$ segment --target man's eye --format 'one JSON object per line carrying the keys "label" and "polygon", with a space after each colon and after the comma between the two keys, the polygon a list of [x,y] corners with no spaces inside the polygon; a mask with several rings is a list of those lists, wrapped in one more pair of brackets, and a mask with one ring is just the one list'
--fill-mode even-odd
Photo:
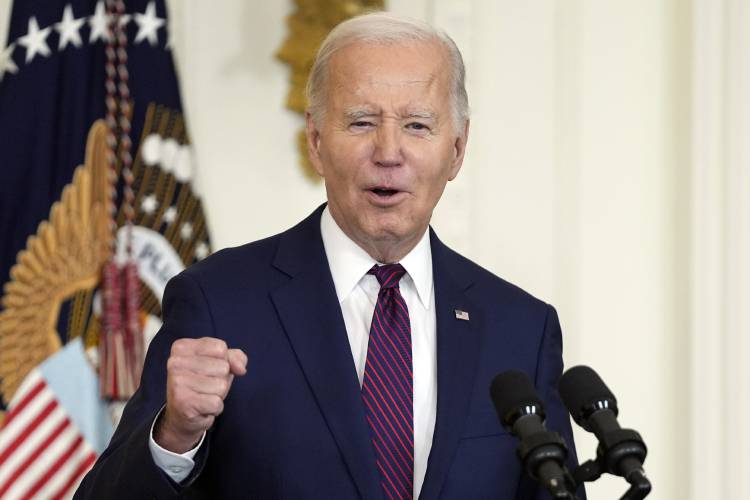
{"label": "man's eye", "polygon": [[362,128],[371,126],[372,124],[371,122],[362,120],[352,122],[350,126],[358,128]]}
{"label": "man's eye", "polygon": [[425,131],[429,130],[429,127],[425,124],[418,122],[412,122],[407,125],[407,128],[417,131]]}

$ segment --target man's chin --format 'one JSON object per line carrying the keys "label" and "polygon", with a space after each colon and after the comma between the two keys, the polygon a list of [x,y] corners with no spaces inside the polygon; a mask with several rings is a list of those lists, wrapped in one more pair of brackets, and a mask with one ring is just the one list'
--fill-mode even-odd
{"label": "man's chin", "polygon": [[412,244],[422,236],[422,232],[417,233],[415,229],[404,225],[402,219],[401,223],[390,223],[372,226],[366,229],[366,235],[368,240],[380,247],[389,246],[399,247]]}
{"label": "man's chin", "polygon": [[370,240],[381,242],[399,242],[406,238],[408,234],[407,228],[405,226],[405,216],[400,212],[393,211],[388,213],[376,213],[371,215],[363,226],[363,229]]}

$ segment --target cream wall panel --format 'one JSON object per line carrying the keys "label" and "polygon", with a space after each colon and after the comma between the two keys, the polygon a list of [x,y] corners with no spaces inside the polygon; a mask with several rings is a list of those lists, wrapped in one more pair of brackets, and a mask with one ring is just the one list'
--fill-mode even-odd
{"label": "cream wall panel", "polygon": [[690,475],[693,498],[743,498],[747,495],[744,482],[750,462],[745,451],[750,444],[746,415],[750,412],[750,340],[750,260],[750,142],[750,35],[746,29],[750,22],[750,8],[744,0],[705,1],[694,0],[693,5],[694,60],[692,86],[693,120],[692,124],[691,213],[692,244],[691,269],[694,286],[691,291],[691,436],[693,440]]}
{"label": "cream wall panel", "polygon": [[[650,448],[647,470],[657,486],[660,498],[681,498],[679,480],[674,467],[675,443],[686,434],[686,423],[678,412],[679,361],[687,355],[675,325],[673,260],[686,258],[673,252],[673,175],[673,148],[683,146],[672,143],[675,125],[667,111],[672,66],[667,48],[673,20],[666,2],[638,1],[603,2],[581,1],[580,22],[579,130],[578,183],[579,248],[575,254],[579,295],[575,314],[579,321],[578,360],[595,366],[619,398],[622,424],[640,430]],[[623,483],[611,480],[591,488],[602,493],[593,498],[614,498]]]}

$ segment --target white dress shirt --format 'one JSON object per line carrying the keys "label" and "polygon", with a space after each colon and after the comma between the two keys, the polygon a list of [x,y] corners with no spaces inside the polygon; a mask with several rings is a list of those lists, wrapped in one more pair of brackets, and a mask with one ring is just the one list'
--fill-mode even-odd
{"label": "white dress shirt", "polygon": [[[415,248],[400,261],[407,273],[400,279],[399,288],[408,308],[412,339],[413,378],[414,456],[414,498],[418,498],[423,483],[435,425],[437,396],[436,321],[432,268],[432,259],[429,232],[427,230]],[[326,207],[321,217],[321,233],[336,291],[339,300],[360,385],[363,380],[371,322],[380,286],[376,277],[367,273],[377,262],[339,228]]]}
{"label": "white dress shirt", "polygon": [[[414,498],[418,497],[423,484],[435,426],[437,394],[436,322],[431,252],[429,231],[426,231],[416,247],[400,261],[406,272],[398,285],[408,308],[412,337],[414,426]],[[360,385],[362,384],[366,360],[370,326],[380,287],[376,277],[367,273],[377,262],[345,234],[336,223],[326,206],[321,216],[321,235],[344,320],[350,346]],[[194,466],[193,457],[200,446],[182,455],[173,453],[158,446],[151,436],[149,447],[155,463],[176,482],[184,481]]]}

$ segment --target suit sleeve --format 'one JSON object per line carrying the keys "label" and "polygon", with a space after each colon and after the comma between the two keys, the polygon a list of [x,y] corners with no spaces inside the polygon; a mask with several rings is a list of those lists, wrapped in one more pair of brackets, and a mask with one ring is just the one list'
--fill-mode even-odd
{"label": "suit sleeve", "polygon": [[[578,464],[570,419],[566,408],[563,404],[557,388],[563,370],[562,347],[562,335],[558,316],[554,307],[547,305],[547,310],[543,335],[538,354],[535,381],[536,390],[544,402],[546,415],[545,425],[548,430],[558,432],[564,439],[568,447],[567,467],[571,472]],[[522,499],[549,500],[549,494],[524,474],[517,498]],[[576,492],[579,500],[586,500],[585,488],[581,485]]]}
{"label": "suit sleeve", "polygon": [[189,477],[179,485],[173,482],[153,461],[149,447],[150,428],[153,422],[166,400],[166,366],[172,343],[179,337],[193,337],[214,336],[213,322],[207,302],[199,285],[188,273],[183,272],[168,282],[163,303],[163,325],[149,346],[139,388],[126,406],[121,420],[109,445],[83,480],[75,495],[74,499],[101,499],[180,498],[185,486],[189,484],[200,474],[209,445],[208,436],[196,458],[196,465]]}

